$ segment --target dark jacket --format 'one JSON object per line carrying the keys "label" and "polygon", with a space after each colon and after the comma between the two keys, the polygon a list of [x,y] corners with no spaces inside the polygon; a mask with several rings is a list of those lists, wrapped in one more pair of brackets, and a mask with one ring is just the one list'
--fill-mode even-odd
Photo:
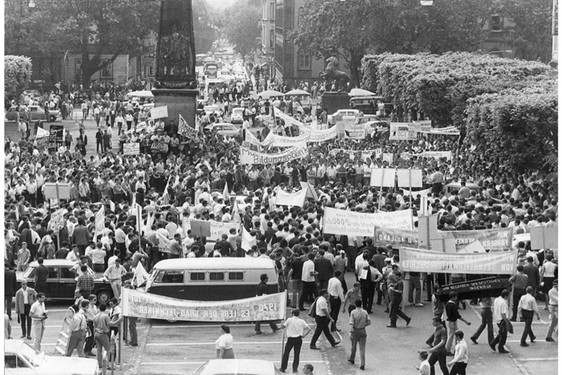
{"label": "dark jacket", "polygon": [[331,262],[331,261],[324,257],[320,257],[314,260],[315,267],[315,271],[319,272],[318,273],[317,278],[318,276],[318,280],[328,280],[333,276],[334,270],[333,266]]}
{"label": "dark jacket", "polygon": [[269,288],[265,281],[261,281],[257,286],[256,295],[259,296],[267,294],[269,294]]}
{"label": "dark jacket", "polygon": [[15,295],[17,290],[16,287],[16,275],[15,271],[11,270],[5,270],[5,295],[8,296],[13,296]]}

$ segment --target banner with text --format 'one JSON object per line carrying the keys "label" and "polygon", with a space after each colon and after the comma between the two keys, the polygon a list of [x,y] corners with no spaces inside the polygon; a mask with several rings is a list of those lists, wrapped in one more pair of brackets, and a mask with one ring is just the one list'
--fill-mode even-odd
{"label": "banner with text", "polygon": [[283,320],[285,316],[286,302],[286,293],[272,294],[238,300],[216,301],[195,301],[172,298],[125,288],[122,291],[122,310],[124,316],[152,319],[211,322],[243,322]]}
{"label": "banner with text", "polygon": [[419,240],[419,234],[417,230],[403,230],[387,228],[376,227],[374,234],[374,243],[379,246],[388,245],[393,245],[397,247],[402,246],[418,246]]}
{"label": "banner with text", "polygon": [[373,236],[373,232],[375,227],[391,228],[395,229],[412,230],[412,214],[411,210],[403,210],[391,212],[363,213],[343,210],[327,207],[323,216],[324,233],[352,236],[365,236],[369,237]]}
{"label": "banner with text", "polygon": [[[499,251],[511,248],[513,235],[513,227],[501,228],[482,230],[449,231],[437,231],[436,238],[453,238],[455,242],[455,252],[474,252],[475,246],[468,248],[474,242],[479,241],[481,245],[479,252],[485,252],[485,250],[492,250]],[[454,251],[451,249],[445,249],[448,250]]]}
{"label": "banner with text", "polygon": [[512,251],[508,252],[472,253],[447,253],[430,251],[422,249],[408,248],[400,248],[399,254],[400,256],[400,265],[403,271],[410,272],[451,273],[478,274],[513,274],[516,265],[517,253]]}
{"label": "banner with text", "polygon": [[283,190],[278,190],[275,201],[275,204],[278,205],[297,206],[302,207],[306,199],[308,188],[304,189],[304,188],[294,193],[289,193]]}
{"label": "banner with text", "polygon": [[309,153],[305,142],[297,146],[292,147],[280,153],[274,154],[268,154],[251,150],[245,147],[240,147],[240,163],[253,165],[256,164],[272,164],[286,162],[298,159],[305,158]]}
{"label": "banner with text", "polygon": [[326,129],[322,129],[310,132],[310,137],[308,141],[311,142],[322,142],[327,141],[333,139],[337,137],[337,126],[333,126],[333,127]]}
{"label": "banner with text", "polygon": [[140,153],[140,143],[138,142],[126,142],[128,143],[123,143],[123,155],[139,155]]}
{"label": "banner with text", "polygon": [[417,134],[415,130],[410,128],[410,123],[392,123],[391,121],[390,128],[389,140],[403,140],[408,141],[417,139]]}
{"label": "banner with text", "polygon": [[209,240],[216,240],[214,241],[220,240],[223,234],[229,234],[231,229],[236,229],[236,234],[240,228],[240,223],[232,222],[224,222],[210,221],[210,230],[211,234],[210,235]]}
{"label": "banner with text", "polygon": [[283,147],[294,147],[299,145],[304,142],[308,141],[310,137],[310,133],[306,133],[306,134],[294,137],[283,136],[274,134],[271,131],[268,135],[261,143],[262,146]]}

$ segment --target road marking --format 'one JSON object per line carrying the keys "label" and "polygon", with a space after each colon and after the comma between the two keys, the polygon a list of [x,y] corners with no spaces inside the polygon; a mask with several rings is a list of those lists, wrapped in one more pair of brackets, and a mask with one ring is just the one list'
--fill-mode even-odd
{"label": "road marking", "polygon": [[[203,325],[152,325],[151,328],[166,329],[187,328],[220,328],[220,324],[212,325],[207,324]],[[253,327],[256,325],[252,324],[236,324],[234,325],[230,325],[230,329],[237,327]],[[312,323],[308,323],[309,326],[314,326],[317,324],[310,322]]]}
{"label": "road marking", "polygon": [[[505,342],[510,343],[520,343],[520,340],[508,340]],[[546,342],[546,340],[539,340],[537,339],[533,342]]]}
{"label": "road marking", "polygon": [[[214,345],[217,343],[213,341],[214,342],[188,342],[178,343],[174,342],[158,343],[147,343],[146,346],[171,346],[169,345],[178,346],[193,346],[210,345]],[[236,341],[237,346],[238,345],[274,345],[272,344],[279,345],[281,341],[268,341],[262,342],[258,341],[254,342],[242,342]],[[303,341],[303,344],[310,344],[310,341]]]}
{"label": "road marking", "polygon": [[525,361],[523,362],[530,361],[534,362],[543,361],[558,361],[558,358],[554,357],[552,358],[518,358],[519,361]]}
{"label": "road marking", "polygon": [[[199,365],[204,363],[207,361],[197,361],[187,362],[179,361],[175,362],[168,361],[164,362],[141,362],[142,365],[150,366],[151,365],[157,366],[168,365]],[[318,363],[323,364],[326,362],[322,361],[310,361],[308,360],[305,362],[310,363]],[[281,363],[281,361],[271,361],[269,362],[276,363]]]}

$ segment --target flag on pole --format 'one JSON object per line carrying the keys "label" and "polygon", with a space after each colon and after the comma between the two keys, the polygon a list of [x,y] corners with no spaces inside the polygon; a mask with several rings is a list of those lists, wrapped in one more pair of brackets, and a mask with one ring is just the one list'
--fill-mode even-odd
{"label": "flag on pole", "polygon": [[178,134],[182,135],[186,137],[193,137],[197,136],[197,130],[196,130],[188,125],[186,121],[180,113],[179,115]]}
{"label": "flag on pole", "polygon": [[236,201],[235,201],[233,206],[232,215],[232,221],[237,223],[241,223],[240,211],[238,205]]}
{"label": "flag on pole", "polygon": [[246,251],[247,253],[250,249],[251,251],[252,246],[257,245],[257,242],[255,237],[250,234],[251,233],[247,231],[243,225],[242,227],[242,236],[241,245],[242,249]]}

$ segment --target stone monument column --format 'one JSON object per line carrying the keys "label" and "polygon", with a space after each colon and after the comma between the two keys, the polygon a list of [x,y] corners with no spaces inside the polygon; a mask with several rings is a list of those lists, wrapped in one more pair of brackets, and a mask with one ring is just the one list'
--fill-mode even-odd
{"label": "stone monument column", "polygon": [[156,72],[153,92],[155,101],[155,107],[167,105],[168,113],[167,123],[173,120],[177,129],[180,113],[190,126],[195,128],[196,104],[196,99],[199,92],[196,80],[195,69],[195,46],[192,13],[192,0],[161,0],[160,19],[156,58]]}

